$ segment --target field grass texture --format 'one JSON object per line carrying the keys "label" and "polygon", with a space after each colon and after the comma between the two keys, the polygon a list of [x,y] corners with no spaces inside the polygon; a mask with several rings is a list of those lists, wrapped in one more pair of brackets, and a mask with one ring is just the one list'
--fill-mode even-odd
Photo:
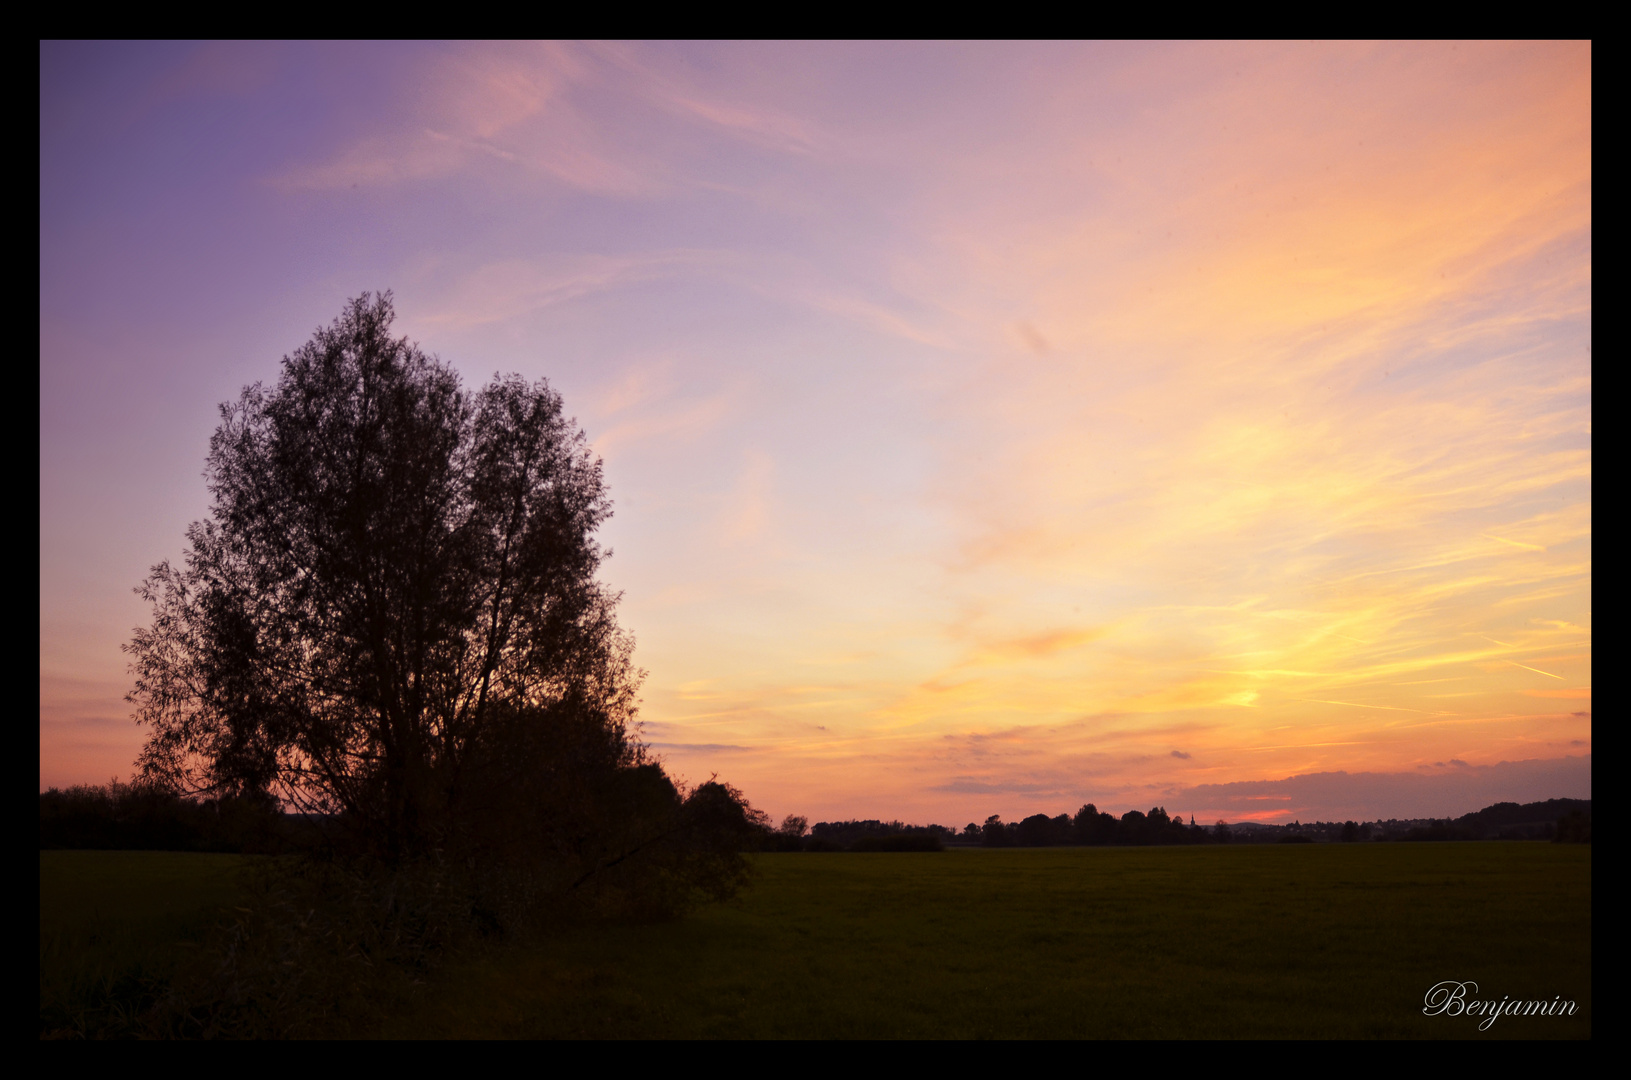
{"label": "field grass texture", "polygon": [[[1590,846],[1517,842],[968,850],[928,853],[758,854],[755,884],[740,898],[670,923],[578,925],[535,940],[486,943],[456,956],[370,1033],[388,1037],[743,1038],[1590,1038],[1591,1030]],[[133,1000],[132,988],[185,959],[233,903],[233,872],[241,857],[172,853],[41,852],[41,1028],[72,1035],[71,1017]],[[1476,998],[1575,1001],[1574,1015],[1501,1016],[1481,1032],[1481,1017],[1422,1015],[1424,995],[1442,980],[1477,982]]]}

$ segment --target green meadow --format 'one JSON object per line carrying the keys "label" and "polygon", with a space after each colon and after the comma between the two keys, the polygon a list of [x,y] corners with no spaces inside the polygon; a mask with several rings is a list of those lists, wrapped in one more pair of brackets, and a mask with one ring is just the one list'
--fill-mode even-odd
{"label": "green meadow", "polygon": [[[1589,1038],[1591,1031],[1590,846],[1537,843],[1449,843],[977,850],[918,853],[757,854],[755,884],[738,899],[669,923],[581,925],[528,941],[486,944],[461,952],[401,1002],[374,1034],[387,1037],[572,1038]],[[42,1030],[69,1034],[64,1018],[137,1000],[136,988],[187,959],[232,904],[235,857],[160,853],[41,852]],[[1476,981],[1480,998],[1573,999],[1574,1016],[1500,1017],[1484,1032],[1476,1018],[1422,1015],[1428,987],[1447,979]]]}
{"label": "green meadow", "polygon": [[90,1031],[123,1031],[181,965],[200,952],[213,929],[222,922],[239,894],[239,875],[245,864],[244,856],[182,852],[105,851],[41,851],[40,856],[40,981],[42,1034],[70,1035]]}

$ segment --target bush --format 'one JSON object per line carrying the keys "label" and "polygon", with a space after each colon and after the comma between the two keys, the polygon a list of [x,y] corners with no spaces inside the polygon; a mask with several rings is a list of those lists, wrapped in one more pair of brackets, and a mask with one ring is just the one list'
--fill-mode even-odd
{"label": "bush", "polygon": [[1558,843],[1591,843],[1591,818],[1589,814],[1576,809],[1558,819],[1554,839]]}
{"label": "bush", "polygon": [[[260,860],[250,872],[246,898],[203,947],[170,978],[120,990],[124,1007],[87,1034],[136,1037],[243,1038],[359,1037],[371,1034],[449,959],[493,942],[511,946],[586,919],[675,917],[700,902],[728,898],[748,882],[751,867],[741,850],[762,819],[733,787],[712,781],[683,796],[655,764],[623,771],[598,794],[604,811],[622,810],[622,844],[609,843],[605,832],[581,835],[585,847],[563,857],[564,831],[522,827],[515,845],[479,847],[466,837],[464,846],[417,859],[390,861],[332,846],[324,851]],[[555,840],[555,848],[525,850],[527,838]],[[70,1036],[75,1030],[54,1016],[41,1021]]]}
{"label": "bush", "polygon": [[39,796],[40,849],[205,851],[212,852],[267,853],[289,850],[298,843],[304,823],[281,814],[274,800],[247,796],[189,800],[153,783],[120,784],[116,779],[107,786],[79,785],[66,789],[51,788]]}
{"label": "bush", "polygon": [[939,837],[929,834],[919,833],[863,837],[851,845],[849,850],[853,852],[905,852],[944,851],[944,846]]}

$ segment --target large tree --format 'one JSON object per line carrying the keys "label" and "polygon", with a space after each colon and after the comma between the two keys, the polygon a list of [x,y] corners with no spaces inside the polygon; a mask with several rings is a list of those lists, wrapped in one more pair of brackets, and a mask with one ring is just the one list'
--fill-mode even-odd
{"label": "large tree", "polygon": [[611,511],[600,465],[550,386],[508,375],[471,394],[449,366],[390,333],[394,310],[388,293],[351,301],[340,319],[284,360],[275,388],[255,384],[225,406],[207,458],[210,517],[189,527],[184,565],[160,564],[138,591],[154,605],[154,622],[131,642],[136,718],[152,730],[140,761],[145,775],[190,792],[274,794],[290,803],[355,822],[388,859],[408,858],[445,844],[472,807],[514,813],[494,803],[493,778],[506,775],[554,792],[537,813],[570,814],[570,783],[616,794],[626,804],[677,802],[674,789],[644,758],[631,726],[638,673],[631,667],[631,641],[614,620],[617,597],[595,578],[605,553],[594,536]]}

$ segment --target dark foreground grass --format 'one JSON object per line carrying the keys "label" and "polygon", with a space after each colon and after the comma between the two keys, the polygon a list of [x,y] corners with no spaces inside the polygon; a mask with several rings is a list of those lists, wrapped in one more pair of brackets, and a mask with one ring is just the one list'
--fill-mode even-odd
{"label": "dark foreground grass", "polygon": [[199,946],[239,897],[239,872],[245,864],[244,855],[125,851],[41,851],[40,856],[40,952],[41,1034],[72,1037],[96,1034],[121,1034],[138,1030],[137,1014],[152,1004],[178,968]]}
{"label": "dark foreground grass", "polygon": [[[1450,843],[760,855],[756,885],[740,899],[670,924],[581,926],[523,944],[484,948],[448,965],[379,1030],[392,1037],[812,1038],[1311,1037],[1588,1038],[1591,1024],[1590,848],[1581,845]],[[179,871],[185,860],[223,860],[220,856],[75,853],[84,863],[42,857],[42,1011],[51,967],[112,971],[80,926],[88,921],[115,952],[161,971],[164,952],[152,943],[195,934],[212,906],[231,901],[228,862]],[[1473,1019],[1422,1016],[1423,994],[1441,979],[1476,980],[1483,998],[1572,998],[1580,1008],[1573,1017],[1501,1017],[1484,1033]],[[149,896],[119,907],[126,920],[94,897]],[[128,876],[146,883],[147,893],[110,883]]]}
{"label": "dark foreground grass", "polygon": [[[941,854],[795,854],[758,856],[758,885],[741,900],[670,925],[589,929],[463,965],[388,1033],[400,1036],[843,1038],[1351,1037],[1590,1037],[1590,848],[1532,843],[1448,843],[945,852]],[[1475,980],[1484,996],[1575,1000],[1580,1010],[1571,1018],[1499,1018],[1487,1033],[1471,1019],[1422,1016],[1423,994],[1443,979]]]}

